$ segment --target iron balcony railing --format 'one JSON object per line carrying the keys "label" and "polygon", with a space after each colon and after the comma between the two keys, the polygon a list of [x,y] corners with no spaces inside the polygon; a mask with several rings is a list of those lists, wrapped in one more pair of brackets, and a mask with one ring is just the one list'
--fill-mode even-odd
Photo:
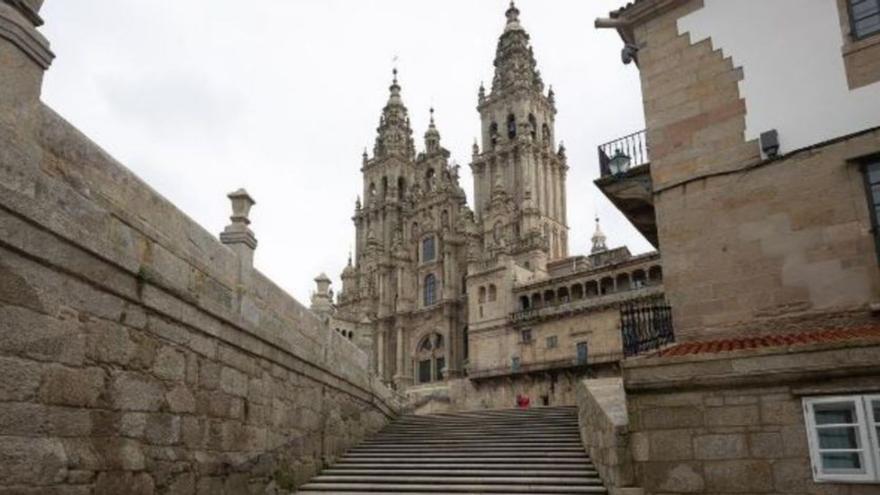
{"label": "iron balcony railing", "polygon": [[625,357],[631,357],[655,350],[675,341],[671,309],[668,303],[663,299],[658,298],[623,304],[620,309],[621,329]]}
{"label": "iron balcony railing", "polygon": [[599,146],[598,149],[601,177],[612,175],[611,162],[612,158],[618,155],[622,155],[629,159],[628,168],[630,168],[649,163],[649,148],[646,137],[646,131],[643,130],[638,132],[622,137]]}

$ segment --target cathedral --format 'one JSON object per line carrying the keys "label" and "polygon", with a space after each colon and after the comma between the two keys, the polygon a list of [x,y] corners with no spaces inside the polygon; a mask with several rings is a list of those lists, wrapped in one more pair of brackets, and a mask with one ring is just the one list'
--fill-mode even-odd
{"label": "cathedral", "polygon": [[[474,203],[471,208],[460,184],[459,167],[450,162],[450,152],[443,147],[432,109],[421,152],[417,150],[396,70],[380,120],[371,156],[365,150],[362,161],[363,195],[356,202],[353,219],[356,231],[355,252],[342,272],[342,289],[335,301],[327,275],[319,276],[311,308],[334,328],[368,353],[375,373],[399,390],[481,376],[498,376],[529,369],[530,365],[546,371],[548,363],[572,361],[567,353],[583,352],[568,345],[571,335],[547,335],[543,352],[528,352],[521,344],[531,344],[536,331],[528,316],[536,310],[570,300],[574,291],[586,299],[590,290],[587,284],[566,285],[566,294],[545,301],[547,290],[542,288],[536,300],[531,293],[519,293],[525,287],[596,270],[600,264],[617,266],[621,262],[644,263],[623,247],[609,253],[598,225],[591,257],[569,256],[566,193],[567,159],[555,132],[556,105],[552,88],[545,87],[517,7],[512,2],[506,13],[506,24],[498,42],[491,90],[479,87],[476,106],[481,120],[481,143],[474,142],[470,166],[473,177]],[[658,265],[657,255],[648,255],[648,261]]]}

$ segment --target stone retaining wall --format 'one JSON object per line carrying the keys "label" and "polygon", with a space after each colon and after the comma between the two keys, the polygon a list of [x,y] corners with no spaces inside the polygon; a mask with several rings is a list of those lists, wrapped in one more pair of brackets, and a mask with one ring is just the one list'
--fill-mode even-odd
{"label": "stone retaining wall", "polygon": [[0,493],[33,494],[218,494],[269,493],[298,485],[366,435],[381,428],[400,408],[396,397],[367,371],[367,356],[347,340],[327,329],[308,310],[251,267],[249,261],[218,241],[38,100],[38,80],[20,52],[0,41],[0,209]]}
{"label": "stone retaining wall", "polygon": [[[622,377],[581,380],[577,389],[578,416],[582,441],[605,486],[614,494],[622,493],[621,488],[631,488],[635,483],[632,460],[629,444],[629,420]],[[637,493],[631,489],[630,493]]]}
{"label": "stone retaining wall", "polygon": [[818,483],[813,481],[802,401],[803,397],[880,392],[880,345],[875,341],[827,344],[671,358],[638,359],[624,363],[624,378],[630,421],[630,442],[636,478],[647,494],[691,493],[706,494],[740,493],[861,495],[877,493],[877,485]]}

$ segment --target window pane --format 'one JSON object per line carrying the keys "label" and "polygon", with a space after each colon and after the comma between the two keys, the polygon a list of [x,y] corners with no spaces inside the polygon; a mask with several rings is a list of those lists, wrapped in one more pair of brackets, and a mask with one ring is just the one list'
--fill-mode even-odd
{"label": "window pane", "polygon": [[880,31],[880,16],[872,16],[855,21],[854,25],[856,34],[861,37],[869,35]]}
{"label": "window pane", "polygon": [[873,203],[875,205],[880,205],[880,184],[876,184],[876,185],[871,186],[871,191]]}
{"label": "window pane", "polygon": [[435,381],[436,380],[442,380],[442,373],[443,369],[445,366],[445,358],[441,357],[436,359]]}
{"label": "window pane", "polygon": [[424,360],[419,362],[419,383],[426,383],[431,381],[431,360]]}
{"label": "window pane", "polygon": [[856,427],[834,427],[832,428],[819,428],[817,431],[819,439],[819,443],[820,449],[859,449],[858,431]]}
{"label": "window pane", "polygon": [[867,166],[867,171],[869,183],[873,184],[880,183],[880,163],[875,163]]}
{"label": "window pane", "polygon": [[815,420],[817,425],[832,424],[856,424],[856,411],[854,402],[841,402],[837,403],[829,403],[815,404],[814,407]]}
{"label": "window pane", "polygon": [[824,453],[821,455],[822,461],[822,467],[824,471],[843,470],[862,470],[861,454],[857,453]]}
{"label": "window pane", "polygon": [[852,8],[853,18],[860,19],[868,15],[875,14],[880,10],[880,5],[874,0],[866,0],[862,1],[856,1],[852,3]]}

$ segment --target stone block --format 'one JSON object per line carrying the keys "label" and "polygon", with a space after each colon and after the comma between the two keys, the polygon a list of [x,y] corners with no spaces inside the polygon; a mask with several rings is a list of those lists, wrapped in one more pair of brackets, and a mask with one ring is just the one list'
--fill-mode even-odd
{"label": "stone block", "polygon": [[21,402],[33,400],[34,399],[41,380],[41,367],[37,362],[21,359],[0,357],[0,392],[0,401],[17,401]]}
{"label": "stone block", "polygon": [[651,462],[642,464],[641,468],[645,487],[649,488],[658,493],[699,493],[704,491],[705,485],[700,464],[691,462]]}
{"label": "stone block", "polygon": [[137,471],[145,469],[146,465],[146,460],[142,445],[139,441],[130,439],[109,437],[92,438],[92,445],[98,455],[99,463],[107,469],[114,470]]}
{"label": "stone block", "polygon": [[642,428],[647,430],[658,429],[686,428],[687,427],[700,427],[703,423],[703,412],[700,408],[692,407],[658,407],[638,411]]}
{"label": "stone block", "polygon": [[707,490],[712,493],[749,493],[768,492],[773,490],[773,476],[771,464],[765,461],[743,460],[733,461],[709,461],[704,463],[704,472]]}
{"label": "stone block", "polygon": [[158,377],[164,380],[175,381],[184,381],[186,370],[186,359],[184,353],[169,346],[164,346],[158,350],[153,367],[153,373]]}
{"label": "stone block", "polygon": [[134,351],[134,344],[129,337],[128,330],[122,325],[102,320],[92,319],[86,325],[86,344],[87,356],[92,360],[98,363],[109,363],[123,366],[127,364]]}
{"label": "stone block", "polygon": [[4,436],[0,442],[0,479],[4,485],[48,485],[60,483],[67,477],[67,468],[68,460],[64,449],[60,441],[46,438]]}
{"label": "stone block", "polygon": [[84,407],[94,407],[98,404],[98,400],[103,391],[105,383],[105,372],[100,368],[91,368],[81,369],[52,366],[45,374],[40,391],[40,397],[43,403]]}
{"label": "stone block", "polygon": [[85,357],[85,338],[80,330],[78,321],[70,319],[58,319],[23,308],[0,304],[0,354],[18,356],[39,361],[47,361],[75,366],[83,364]]}
{"label": "stone block", "polygon": [[180,426],[181,420],[180,416],[168,414],[149,414],[146,423],[144,430],[144,439],[151,444],[156,445],[172,445],[177,444],[180,440]]}
{"label": "stone block", "polygon": [[166,394],[166,400],[170,411],[176,413],[191,413],[196,411],[196,403],[195,398],[191,392],[187,387],[181,385],[174,388]]}
{"label": "stone block", "polygon": [[753,458],[762,459],[770,459],[779,458],[783,456],[784,443],[782,434],[775,432],[765,432],[761,433],[753,433],[749,435],[750,454]]}
{"label": "stone block", "polygon": [[744,434],[727,434],[723,435],[705,435],[694,437],[694,447],[696,458],[702,460],[737,459],[748,457],[748,448],[746,438]]}
{"label": "stone block", "polygon": [[705,417],[707,426],[752,426],[760,423],[760,419],[759,410],[757,405],[749,405],[745,406],[729,406],[706,408]]}
{"label": "stone block", "polygon": [[107,471],[99,474],[96,480],[95,486],[94,495],[117,495],[121,494],[134,495],[153,495],[157,491],[152,477],[146,473],[134,473],[126,471]]}
{"label": "stone block", "polygon": [[227,393],[240,397],[246,397],[248,392],[248,377],[243,373],[230,367],[223,367],[221,371],[220,384],[222,390]]}
{"label": "stone block", "polygon": [[793,399],[786,400],[763,402],[761,405],[761,423],[767,425],[792,425],[804,422],[804,414],[799,402]]}
{"label": "stone block", "polygon": [[672,430],[652,431],[648,433],[650,445],[650,455],[655,459],[662,459],[666,461],[689,460],[694,459],[694,451],[692,443],[692,434],[691,430],[685,429],[679,430]]}
{"label": "stone block", "polygon": [[778,460],[773,463],[773,472],[774,486],[777,491],[783,493],[806,493],[809,487],[816,485],[812,482],[812,470],[809,458],[787,459]]}
{"label": "stone block", "polygon": [[220,385],[220,381],[221,365],[218,364],[212,361],[204,360],[199,360],[199,386],[204,389],[211,390],[217,389]]}
{"label": "stone block", "polygon": [[158,411],[164,402],[165,387],[154,378],[142,373],[132,372],[122,372],[114,375],[110,388],[110,394],[111,402],[116,409],[126,411]]}

